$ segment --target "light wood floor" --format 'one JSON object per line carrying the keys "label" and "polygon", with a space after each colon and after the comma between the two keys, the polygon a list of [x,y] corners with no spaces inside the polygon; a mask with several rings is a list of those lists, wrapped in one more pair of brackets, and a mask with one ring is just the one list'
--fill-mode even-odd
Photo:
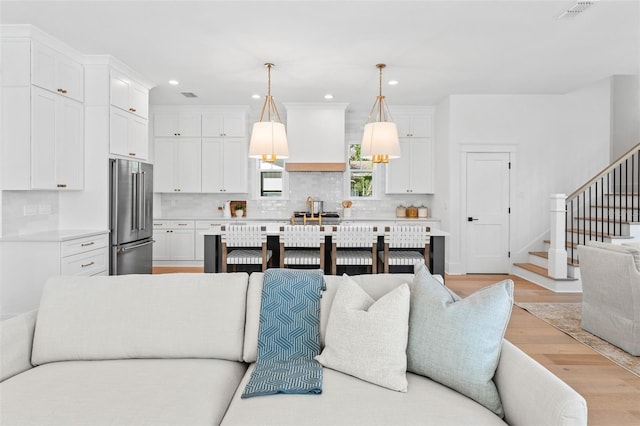
{"label": "light wood floor", "polygon": [[[506,338],[567,383],[587,399],[588,413],[589,426],[607,426],[640,425],[640,378],[615,364],[591,349],[515,305],[506,334]],[[581,302],[581,294],[557,294],[515,276],[497,275],[465,275],[463,276],[447,276],[446,283],[455,292],[464,297],[486,286],[508,278],[515,282],[515,301],[520,302]],[[187,271],[169,268],[155,269],[153,273]],[[201,268],[189,272],[202,272]],[[526,383],[522,390],[526,393]]]}

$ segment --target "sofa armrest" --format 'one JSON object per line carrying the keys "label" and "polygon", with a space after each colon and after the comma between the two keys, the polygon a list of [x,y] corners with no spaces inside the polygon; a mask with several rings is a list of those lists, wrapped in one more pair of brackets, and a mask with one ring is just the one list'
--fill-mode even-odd
{"label": "sofa armrest", "polygon": [[0,382],[29,369],[33,367],[31,361],[32,346],[37,315],[37,311],[30,311],[5,320],[0,323]]}
{"label": "sofa armrest", "polygon": [[581,395],[536,361],[509,342],[504,339],[500,360],[494,379],[500,395],[505,414],[505,421],[511,426],[564,425],[562,426],[587,425],[587,405],[585,400]]}

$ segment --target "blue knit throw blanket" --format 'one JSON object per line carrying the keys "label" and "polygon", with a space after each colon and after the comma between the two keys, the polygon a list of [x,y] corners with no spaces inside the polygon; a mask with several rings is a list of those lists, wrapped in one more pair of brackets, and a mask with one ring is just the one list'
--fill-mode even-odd
{"label": "blue knit throw blanket", "polygon": [[319,318],[321,293],[324,287],[324,278],[321,270],[268,269],[264,275],[260,315],[257,360],[256,365],[241,397],[244,398],[281,393],[292,394],[320,394],[322,390],[322,366],[313,358],[320,354]]}

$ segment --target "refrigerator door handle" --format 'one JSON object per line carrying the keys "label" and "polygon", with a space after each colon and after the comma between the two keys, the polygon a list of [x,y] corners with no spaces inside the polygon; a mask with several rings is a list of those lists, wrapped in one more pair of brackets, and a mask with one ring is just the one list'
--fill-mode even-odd
{"label": "refrigerator door handle", "polygon": [[138,197],[139,199],[138,191],[139,187],[138,178],[138,173],[132,171],[132,191],[131,195],[132,201],[131,205],[132,211],[131,230],[134,231],[139,229],[139,214]]}
{"label": "refrigerator door handle", "polygon": [[146,191],[145,172],[139,172],[138,175],[139,184],[138,193],[139,198],[138,203],[138,230],[146,230]]}
{"label": "refrigerator door handle", "polygon": [[133,246],[122,248],[121,251],[124,252],[137,248],[142,247],[147,245],[152,244],[156,242],[155,240],[153,240]]}

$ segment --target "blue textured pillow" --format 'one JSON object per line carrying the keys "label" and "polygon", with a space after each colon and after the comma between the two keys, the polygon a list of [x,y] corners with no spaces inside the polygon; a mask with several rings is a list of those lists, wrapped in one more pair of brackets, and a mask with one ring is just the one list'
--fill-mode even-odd
{"label": "blue textured pillow", "polygon": [[423,264],[417,264],[411,290],[411,304],[409,333],[407,355],[408,371],[428,377],[465,395],[486,407],[501,417],[505,416],[497,389],[492,379],[498,364],[504,335],[510,317],[513,304],[513,281],[506,280],[480,290],[466,298],[456,300],[452,293],[432,276]]}

